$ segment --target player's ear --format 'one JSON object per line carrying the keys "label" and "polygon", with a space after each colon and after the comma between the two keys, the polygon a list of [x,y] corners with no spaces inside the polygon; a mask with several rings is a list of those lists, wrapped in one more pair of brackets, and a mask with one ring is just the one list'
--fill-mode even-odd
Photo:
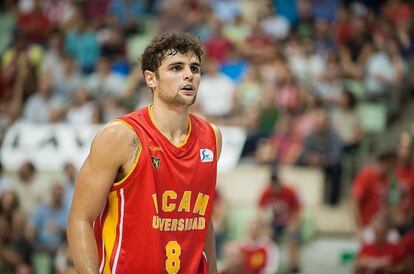
{"label": "player's ear", "polygon": [[152,90],[157,84],[157,80],[156,73],[148,70],[145,70],[144,72],[144,76],[147,86],[151,88]]}

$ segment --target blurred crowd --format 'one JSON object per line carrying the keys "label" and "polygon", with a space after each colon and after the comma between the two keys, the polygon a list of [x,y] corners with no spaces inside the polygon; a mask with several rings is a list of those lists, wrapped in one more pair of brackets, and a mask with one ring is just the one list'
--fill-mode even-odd
{"label": "blurred crowd", "polygon": [[[296,165],[320,168],[325,174],[325,203],[336,207],[345,195],[344,176],[350,182],[355,178],[351,192],[360,242],[369,243],[358,261],[359,269],[377,266],[369,255],[381,257],[379,265],[389,267],[388,254],[375,252],[375,234],[380,230],[397,231],[400,239],[410,238],[412,247],[414,188],[413,138],[414,128],[406,128],[394,153],[382,153],[381,146],[368,151],[379,155],[375,163],[357,172],[363,142],[372,134],[361,113],[373,106],[380,106],[386,125],[397,122],[411,98],[414,86],[414,31],[414,6],[410,0],[362,0],[358,1],[320,0],[47,0],[5,0],[0,2],[0,142],[8,128],[16,122],[86,124],[107,122],[125,113],[151,103],[151,92],[146,88],[140,68],[139,57],[154,34],[171,30],[189,31],[198,36],[204,44],[203,77],[193,111],[220,125],[243,127],[249,135],[242,153],[260,164]],[[0,173],[0,269],[14,273],[33,273],[33,261],[53,267],[57,273],[69,273],[73,270],[65,243],[66,218],[76,172],[69,162],[64,168],[65,180],[44,184],[37,179],[36,168],[29,161],[21,166],[15,181]],[[292,271],[297,270],[297,228],[285,220],[282,226],[291,228],[285,233],[292,251]],[[222,253],[230,261],[240,259],[240,250],[247,254],[254,254],[239,244],[233,244]],[[258,233],[261,220],[253,220],[248,229],[255,239],[257,234],[273,235],[268,231]],[[254,270],[224,273],[273,273],[277,263],[264,272],[258,266]],[[265,208],[279,199],[262,198],[259,207]],[[395,222],[388,222],[390,215],[397,216]],[[256,258],[256,265],[265,267],[263,262]],[[408,262],[399,267],[405,272]],[[395,223],[396,230],[391,230],[390,223]],[[385,127],[373,133],[383,133]],[[295,208],[291,198],[287,203]],[[273,226],[274,234],[281,232]]]}

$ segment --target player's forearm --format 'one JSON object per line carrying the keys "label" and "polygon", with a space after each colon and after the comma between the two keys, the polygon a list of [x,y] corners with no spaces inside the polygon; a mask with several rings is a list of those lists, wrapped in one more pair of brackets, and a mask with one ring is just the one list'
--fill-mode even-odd
{"label": "player's forearm", "polygon": [[70,221],[68,228],[68,241],[73,259],[76,268],[77,274],[99,274],[98,260],[97,249],[96,243],[93,232],[92,226],[89,222],[85,221],[78,221]]}
{"label": "player's forearm", "polygon": [[211,220],[210,219],[209,225],[206,242],[205,247],[204,249],[207,257],[208,263],[209,273],[212,274],[217,274],[216,254],[215,249],[215,238],[213,225]]}

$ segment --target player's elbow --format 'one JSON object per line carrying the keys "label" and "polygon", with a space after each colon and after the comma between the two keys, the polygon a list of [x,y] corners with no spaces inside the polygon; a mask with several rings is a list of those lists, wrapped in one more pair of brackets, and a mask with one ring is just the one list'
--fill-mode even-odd
{"label": "player's elbow", "polygon": [[68,222],[67,230],[66,232],[69,245],[79,240],[79,235],[82,235],[85,230],[92,230],[93,226],[93,222],[89,221],[86,217],[77,215],[72,212],[70,215]]}

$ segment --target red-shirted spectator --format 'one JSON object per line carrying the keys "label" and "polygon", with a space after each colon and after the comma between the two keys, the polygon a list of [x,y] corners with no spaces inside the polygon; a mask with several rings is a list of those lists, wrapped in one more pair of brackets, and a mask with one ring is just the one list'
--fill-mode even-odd
{"label": "red-shirted spectator", "polygon": [[49,32],[51,28],[51,25],[47,16],[43,11],[39,0],[35,0],[33,9],[27,13],[21,14],[18,20],[18,28],[19,30],[27,40],[30,43],[38,43],[42,44],[46,42]]}
{"label": "red-shirted spectator", "polygon": [[397,155],[398,153],[398,158],[397,165],[395,170],[395,174],[397,178],[398,184],[399,193],[398,210],[400,216],[399,223],[403,225],[414,216],[414,161],[413,152],[411,148],[411,137],[407,134],[402,134],[398,148]]}
{"label": "red-shirted spectator", "polygon": [[380,214],[375,219],[372,225],[373,227],[375,238],[373,242],[368,244],[364,244],[359,252],[356,264],[356,274],[376,274],[399,273],[393,271],[401,270],[404,254],[403,256],[403,251],[396,242],[390,242],[388,239],[390,228],[390,221],[385,214]]}
{"label": "red-shirted spectator", "polygon": [[356,224],[359,231],[360,232],[369,225],[373,219],[378,213],[387,209],[388,203],[388,176],[392,169],[395,158],[394,153],[383,153],[378,156],[376,163],[366,167],[360,171],[357,175],[352,187],[352,196],[355,218]]}
{"label": "red-shirted spectator", "polygon": [[246,240],[241,243],[241,249],[243,256],[243,262],[246,273],[251,274],[273,274],[277,272],[279,260],[278,248],[276,244],[272,242],[272,240],[269,236],[268,230],[266,224],[257,218],[249,222],[247,230],[248,236]]}
{"label": "red-shirted spectator", "polygon": [[299,227],[300,203],[297,195],[294,189],[284,184],[282,184],[276,172],[272,172],[269,185],[262,194],[259,201],[259,206],[263,209],[271,210],[273,215],[272,225],[274,236],[278,239],[286,232],[285,239],[286,237],[286,244],[288,251],[288,266],[290,272],[294,273],[299,271]]}
{"label": "red-shirted spectator", "polygon": [[402,237],[401,243],[404,254],[405,265],[407,270],[406,274],[407,273],[414,273],[414,230],[412,230],[408,232]]}
{"label": "red-shirted spectator", "polygon": [[270,236],[269,230],[266,224],[258,218],[256,218],[248,222],[246,239],[239,242],[235,242],[227,244],[224,249],[224,260],[225,264],[224,269],[220,274],[273,274],[277,271],[279,263],[279,254],[277,245],[272,240]]}
{"label": "red-shirted spectator", "polygon": [[228,57],[230,51],[233,46],[228,39],[227,39],[223,36],[222,31],[223,26],[221,22],[214,22],[212,29],[213,33],[205,43],[205,47],[206,51],[208,57],[215,59],[221,62],[224,62]]}

